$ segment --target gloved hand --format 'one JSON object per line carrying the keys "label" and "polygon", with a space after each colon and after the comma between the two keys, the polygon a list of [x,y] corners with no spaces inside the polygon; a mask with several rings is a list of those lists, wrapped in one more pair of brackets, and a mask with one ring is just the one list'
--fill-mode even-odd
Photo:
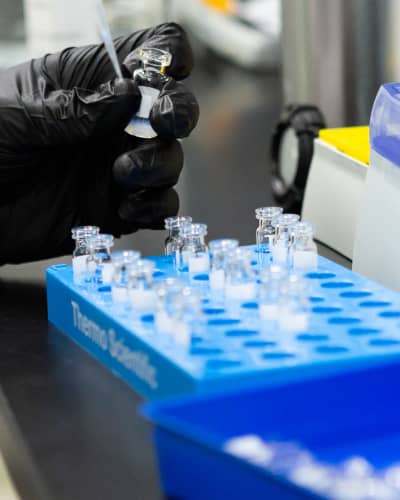
{"label": "gloved hand", "polygon": [[[135,231],[140,228],[161,228],[165,217],[177,214],[178,198],[172,186],[176,184],[183,165],[183,153],[177,138],[186,137],[196,125],[199,113],[197,99],[178,81],[190,75],[193,64],[192,52],[185,32],[176,24],[168,23],[114,40],[125,78],[117,81],[103,45],[72,48],[0,72],[0,264],[28,261],[61,255],[72,251],[70,230],[73,226],[89,224],[100,226],[102,232],[109,232],[117,236]],[[151,140],[138,139],[125,133],[124,129],[140,105],[140,93],[132,78],[133,71],[138,65],[137,55],[140,48],[149,46],[164,48],[173,55],[172,64],[167,70],[169,78],[152,109],[150,121],[159,136]]]}

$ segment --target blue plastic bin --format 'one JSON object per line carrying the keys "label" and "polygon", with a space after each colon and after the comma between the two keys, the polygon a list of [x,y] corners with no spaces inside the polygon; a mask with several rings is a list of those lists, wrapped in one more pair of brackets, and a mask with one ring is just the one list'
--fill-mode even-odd
{"label": "blue plastic bin", "polygon": [[170,401],[148,404],[143,409],[143,413],[155,424],[154,433],[162,481],[167,498],[185,500],[230,500],[324,498],[309,490],[297,486],[287,478],[276,475],[266,469],[251,464],[224,451],[223,446],[228,439],[238,435],[256,434],[267,440],[280,440],[298,443],[325,464],[339,464],[351,456],[362,455],[379,471],[400,459],[400,365],[393,364],[349,374],[345,374],[273,387],[255,387],[225,394],[183,398]]}

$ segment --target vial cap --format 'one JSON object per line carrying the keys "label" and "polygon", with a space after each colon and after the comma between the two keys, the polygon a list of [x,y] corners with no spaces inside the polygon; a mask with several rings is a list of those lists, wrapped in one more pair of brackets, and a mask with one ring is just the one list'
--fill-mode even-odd
{"label": "vial cap", "polygon": [[156,264],[152,261],[147,259],[138,259],[133,265],[131,269],[131,273],[135,275],[143,275],[152,274],[154,270]]}
{"label": "vial cap", "polygon": [[116,251],[112,252],[111,256],[112,258],[112,262],[124,264],[128,264],[136,262],[140,258],[141,254],[139,251],[133,250],[119,250],[121,251]]}
{"label": "vial cap", "polygon": [[211,253],[224,253],[239,247],[239,241],[235,239],[216,239],[218,240],[213,240],[209,242],[209,248]]}
{"label": "vial cap", "polygon": [[183,226],[181,232],[182,236],[185,237],[198,237],[207,235],[207,226],[206,224],[198,223],[193,224],[192,222],[192,224],[188,224]]}
{"label": "vial cap", "polygon": [[279,216],[276,221],[275,226],[277,227],[288,228],[299,221],[301,217],[297,214],[286,213]]}
{"label": "vial cap", "polygon": [[89,249],[106,248],[112,247],[114,243],[114,239],[113,235],[104,233],[100,233],[99,235],[93,236],[88,239],[88,245]]}
{"label": "vial cap", "polygon": [[175,278],[168,278],[157,283],[156,283],[155,287],[157,294],[161,297],[171,294],[179,293],[184,288],[184,284],[182,280]]}
{"label": "vial cap", "polygon": [[96,226],[78,226],[71,229],[72,237],[72,239],[77,240],[75,239],[87,238],[98,235],[100,230],[100,228]]}
{"label": "vial cap", "polygon": [[260,207],[255,210],[255,215],[257,220],[270,219],[277,217],[279,217],[283,212],[283,208],[279,207]]}
{"label": "vial cap", "polygon": [[192,223],[192,217],[188,216],[178,216],[174,217],[169,217],[164,220],[165,225],[165,229],[171,230],[172,229],[181,227],[184,225]]}
{"label": "vial cap", "polygon": [[227,253],[227,258],[231,261],[250,261],[252,257],[253,253],[251,249],[240,247],[232,250]]}
{"label": "vial cap", "polygon": [[314,232],[315,229],[313,224],[309,222],[303,221],[305,222],[299,222],[295,224],[290,228],[292,232],[296,237],[307,236],[311,236],[315,233]]}

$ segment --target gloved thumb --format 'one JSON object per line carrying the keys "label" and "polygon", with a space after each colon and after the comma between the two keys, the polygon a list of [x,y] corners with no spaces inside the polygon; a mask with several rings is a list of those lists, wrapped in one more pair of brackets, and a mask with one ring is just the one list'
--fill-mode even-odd
{"label": "gloved thumb", "polygon": [[139,107],[141,98],[140,92],[134,81],[130,79],[118,79],[101,85],[94,91],[75,87],[70,90],[50,90],[42,87],[40,93],[24,99],[24,103],[31,119],[32,130],[26,131],[25,136],[29,142],[33,141],[35,145],[49,145],[74,144],[84,142],[91,137],[104,135],[123,130]]}

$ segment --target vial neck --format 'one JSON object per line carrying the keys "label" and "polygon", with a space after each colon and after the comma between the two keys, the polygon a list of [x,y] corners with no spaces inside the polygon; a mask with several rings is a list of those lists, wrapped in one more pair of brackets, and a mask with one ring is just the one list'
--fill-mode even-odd
{"label": "vial neck", "polygon": [[75,249],[76,250],[87,250],[87,238],[85,237],[81,237],[83,238],[79,238],[76,240]]}
{"label": "vial neck", "polygon": [[259,227],[261,228],[265,227],[272,226],[273,218],[274,217],[267,217],[259,219]]}
{"label": "vial neck", "polygon": [[176,238],[180,237],[180,226],[176,226],[169,229],[169,237],[172,238]]}

